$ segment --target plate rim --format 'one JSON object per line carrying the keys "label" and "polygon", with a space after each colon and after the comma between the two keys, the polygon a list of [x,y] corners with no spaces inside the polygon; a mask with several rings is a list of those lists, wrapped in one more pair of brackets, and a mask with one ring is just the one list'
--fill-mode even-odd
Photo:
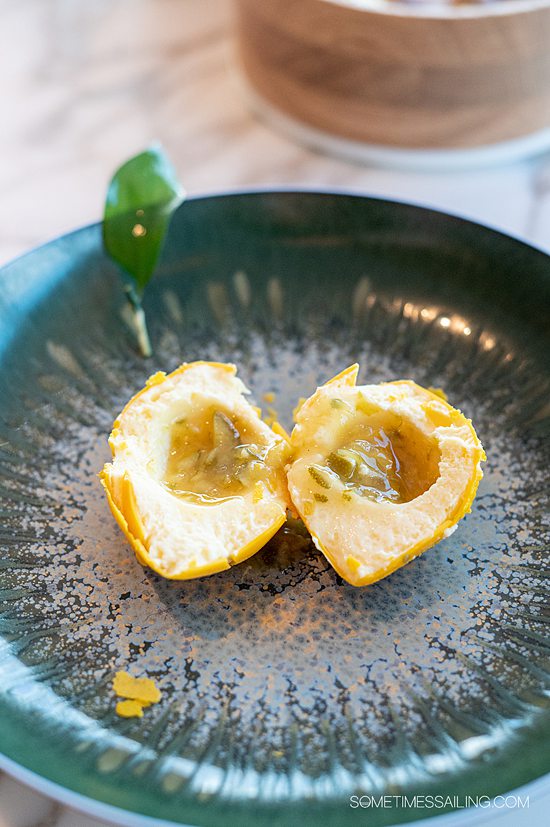
{"label": "plate rim", "polygon": [[[281,194],[290,195],[316,195],[332,197],[337,196],[356,198],[360,200],[367,200],[404,207],[410,207],[458,220],[489,231],[495,234],[518,243],[550,258],[550,243],[547,247],[530,239],[522,233],[509,231],[495,223],[480,220],[466,212],[443,209],[427,202],[410,200],[406,198],[390,197],[374,193],[360,187],[327,187],[308,185],[281,184],[270,186],[260,187],[252,185],[209,190],[198,193],[188,194],[175,212],[181,211],[188,202],[253,195],[264,196]],[[5,270],[46,247],[77,235],[82,232],[100,228],[103,220],[87,222],[67,231],[61,232],[7,260],[0,263],[0,278],[2,278]]]}
{"label": "plate rim", "polygon": [[[4,755],[0,751],[0,771],[33,790],[65,806],[87,815],[109,821],[121,827],[201,827],[195,824],[170,821],[145,815],[103,802],[86,795],[73,791],[26,768]],[[489,824],[502,815],[504,810],[496,811],[492,808],[478,808],[470,807],[465,810],[455,810],[412,822],[392,822],[391,827],[399,827],[406,824],[411,824],[415,827],[472,827]],[[513,789],[504,794],[517,796],[528,795],[530,803],[534,791],[534,800],[539,801],[548,795],[550,805],[550,772],[519,787]],[[488,812],[493,813],[488,818]]]}
{"label": "plate rim", "polygon": [[[480,221],[463,213],[445,210],[426,203],[372,194],[360,188],[297,186],[289,184],[263,187],[249,186],[202,192],[188,196],[179,209],[183,208],[186,202],[246,196],[303,195],[353,198],[420,210],[463,222],[519,244],[544,256],[550,262],[550,251],[519,234],[509,232],[498,226]],[[113,805],[73,790],[47,778],[8,757],[0,749],[0,770],[30,788],[82,813],[111,821],[115,824],[131,827],[195,827],[190,824],[165,820],[145,815]],[[472,825],[487,821],[487,809],[469,808],[440,814],[412,822],[419,827],[423,827],[429,823],[444,827],[451,827],[456,824]],[[48,240],[37,245],[0,265],[0,280],[7,269],[21,264],[27,256],[31,256],[50,246],[83,233],[96,230],[101,226],[101,221],[93,221],[59,234]],[[538,801],[550,792],[550,771],[518,787],[508,791],[504,795],[528,795]],[[489,809],[495,819],[499,814]],[[396,827],[404,822],[394,822]]]}

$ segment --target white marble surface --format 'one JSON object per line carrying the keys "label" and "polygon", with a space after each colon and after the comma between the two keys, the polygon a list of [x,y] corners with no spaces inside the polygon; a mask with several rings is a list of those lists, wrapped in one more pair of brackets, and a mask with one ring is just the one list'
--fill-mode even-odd
{"label": "white marble surface", "polygon": [[[0,57],[0,263],[56,235],[100,217],[107,179],[119,162],[157,138],[166,146],[190,194],[247,186],[296,185],[346,189],[415,201],[465,215],[528,239],[550,250],[550,155],[510,166],[465,173],[419,173],[359,166],[318,154],[296,145],[254,118],[245,106],[237,80],[231,35],[229,0],[21,0],[0,0],[2,45]],[[0,779],[0,827],[96,827],[102,822],[74,813],[2,775]],[[500,827],[538,827],[546,824],[550,798],[532,803],[529,811],[510,811],[495,820]]]}
{"label": "white marble surface", "polygon": [[468,215],[550,247],[550,155],[514,165],[466,173],[419,173],[362,167],[320,155],[296,145],[255,119],[246,109],[235,75],[229,0],[95,0],[91,3],[69,0],[0,0],[2,43],[0,51],[0,262],[58,234],[100,217],[107,178],[121,160],[158,138],[166,145],[190,193],[258,185],[299,184],[345,188],[417,201]]}

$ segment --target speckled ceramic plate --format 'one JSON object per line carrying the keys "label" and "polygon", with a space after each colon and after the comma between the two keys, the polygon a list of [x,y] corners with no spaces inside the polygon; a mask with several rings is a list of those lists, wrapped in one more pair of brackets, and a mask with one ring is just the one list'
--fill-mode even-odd
{"label": "speckled ceramic plate", "polygon": [[[491,230],[429,210],[369,198],[305,193],[258,193],[191,200],[176,213],[164,257],[146,301],[156,356],[147,362],[138,357],[120,315],[124,300],[119,277],[102,252],[99,226],[89,227],[44,246],[7,267],[0,273],[0,475],[2,556],[0,562],[0,746],[7,759],[69,790],[134,814],[193,825],[307,825],[390,824],[426,817],[431,811],[399,806],[366,810],[350,807],[350,795],[431,793],[449,796],[495,795],[533,780],[550,770],[549,528],[545,518],[545,480],[550,462],[550,388],[548,319],[550,259],[541,252]],[[453,536],[378,584],[359,590],[344,584],[306,538],[283,529],[259,555],[222,574],[192,582],[167,582],[137,564],[109,511],[96,474],[109,454],[106,439],[114,416],[150,373],[199,358],[234,361],[257,400],[274,390],[279,414],[288,426],[295,401],[354,360],[360,362],[363,382],[406,377],[445,389],[453,403],[473,419],[489,457],[474,509]],[[115,716],[111,677],[120,668],[155,677],[164,699],[137,721]]]}

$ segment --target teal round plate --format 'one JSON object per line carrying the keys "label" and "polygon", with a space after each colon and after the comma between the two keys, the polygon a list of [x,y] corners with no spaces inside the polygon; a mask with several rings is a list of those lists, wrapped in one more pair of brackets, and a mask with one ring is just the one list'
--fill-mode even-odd
{"label": "teal round plate", "polygon": [[[124,297],[120,277],[103,252],[99,224],[49,243],[4,268],[0,274],[0,541],[0,746],[7,762],[67,790],[66,797],[134,825],[143,817],[208,827],[283,825],[387,825],[420,819],[522,786],[550,771],[550,574],[547,512],[550,416],[549,256],[523,243],[464,220],[410,205],[341,194],[266,191],[189,200],[176,213],[158,272],[145,299],[155,354],[149,361],[139,357],[123,319]],[[472,418],[489,456],[474,508],[452,536],[379,583],[359,590],[344,583],[294,524],[282,529],[260,554],[224,573],[190,582],[167,582],[138,564],[108,509],[97,475],[108,455],[107,437],[116,414],[152,372],[197,359],[234,361],[258,403],[271,391],[281,420],[289,427],[296,401],[352,362],[360,362],[362,382],[406,378],[445,389],[451,402]],[[111,681],[119,668],[154,677],[163,698],[139,719],[117,718]],[[442,807],[412,806],[401,796],[442,795]],[[371,803],[384,794],[396,797],[388,808]]]}

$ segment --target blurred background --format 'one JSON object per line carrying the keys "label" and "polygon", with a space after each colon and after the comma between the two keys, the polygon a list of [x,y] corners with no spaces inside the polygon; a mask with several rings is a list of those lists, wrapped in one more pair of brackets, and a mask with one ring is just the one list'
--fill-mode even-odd
{"label": "blurred background", "polygon": [[[75,227],[101,218],[107,182],[117,165],[155,140],[162,141],[190,195],[245,187],[298,186],[345,190],[403,199],[465,215],[550,249],[550,151],[544,152],[544,142],[508,154],[517,158],[504,163],[498,149],[478,157],[433,154],[433,145],[426,154],[381,154],[374,165],[366,151],[363,164],[321,152],[316,131],[296,129],[296,99],[292,123],[277,118],[243,79],[234,23],[235,6],[227,0],[0,0],[0,263]],[[100,823],[88,816],[79,816],[0,774],[0,827],[91,827]],[[529,812],[504,814],[498,821],[501,825],[543,824],[543,807],[533,805]],[[415,94],[422,105],[423,68],[415,65],[415,39],[408,52],[404,78],[415,79]],[[307,73],[300,44],[293,41],[295,51],[277,55],[281,66],[288,65]],[[379,68],[350,66],[351,77],[377,80],[383,89],[387,75]],[[518,81],[513,93],[521,101],[532,80],[519,64],[508,71]],[[399,63],[401,54],[387,46],[393,36],[383,20],[379,37],[386,40],[385,61],[390,67]],[[455,61],[448,94],[455,99],[463,84]],[[420,106],[419,116],[424,135],[429,129],[430,110]],[[326,78],[343,80],[338,65],[330,64]],[[471,53],[465,63],[468,72],[470,58],[483,68],[481,55]],[[531,111],[540,113],[545,99],[536,97]],[[309,59],[319,58],[318,46],[309,44]],[[507,31],[502,39],[513,52],[514,42]],[[436,62],[452,53],[444,43]],[[329,4],[319,0],[307,0],[317,3],[324,15]],[[491,53],[490,44],[481,41],[480,53]],[[392,76],[393,94],[400,83],[400,75]],[[339,144],[331,148],[350,154],[349,147]],[[264,74],[262,84],[269,90],[272,79]],[[446,96],[438,93],[445,114]],[[406,50],[407,36],[402,34],[401,47]],[[354,109],[361,125],[362,112]],[[537,22],[530,30],[540,32]]]}
{"label": "blurred background", "polygon": [[56,235],[101,217],[107,181],[118,164],[156,139],[165,145],[189,194],[237,188],[294,185],[339,188],[414,201],[466,215],[523,236],[544,247],[550,244],[550,153],[514,163],[464,170],[427,172],[356,164],[301,146],[253,115],[238,66],[231,0],[39,0],[0,0],[2,47],[0,51],[0,259],[1,263]]}

